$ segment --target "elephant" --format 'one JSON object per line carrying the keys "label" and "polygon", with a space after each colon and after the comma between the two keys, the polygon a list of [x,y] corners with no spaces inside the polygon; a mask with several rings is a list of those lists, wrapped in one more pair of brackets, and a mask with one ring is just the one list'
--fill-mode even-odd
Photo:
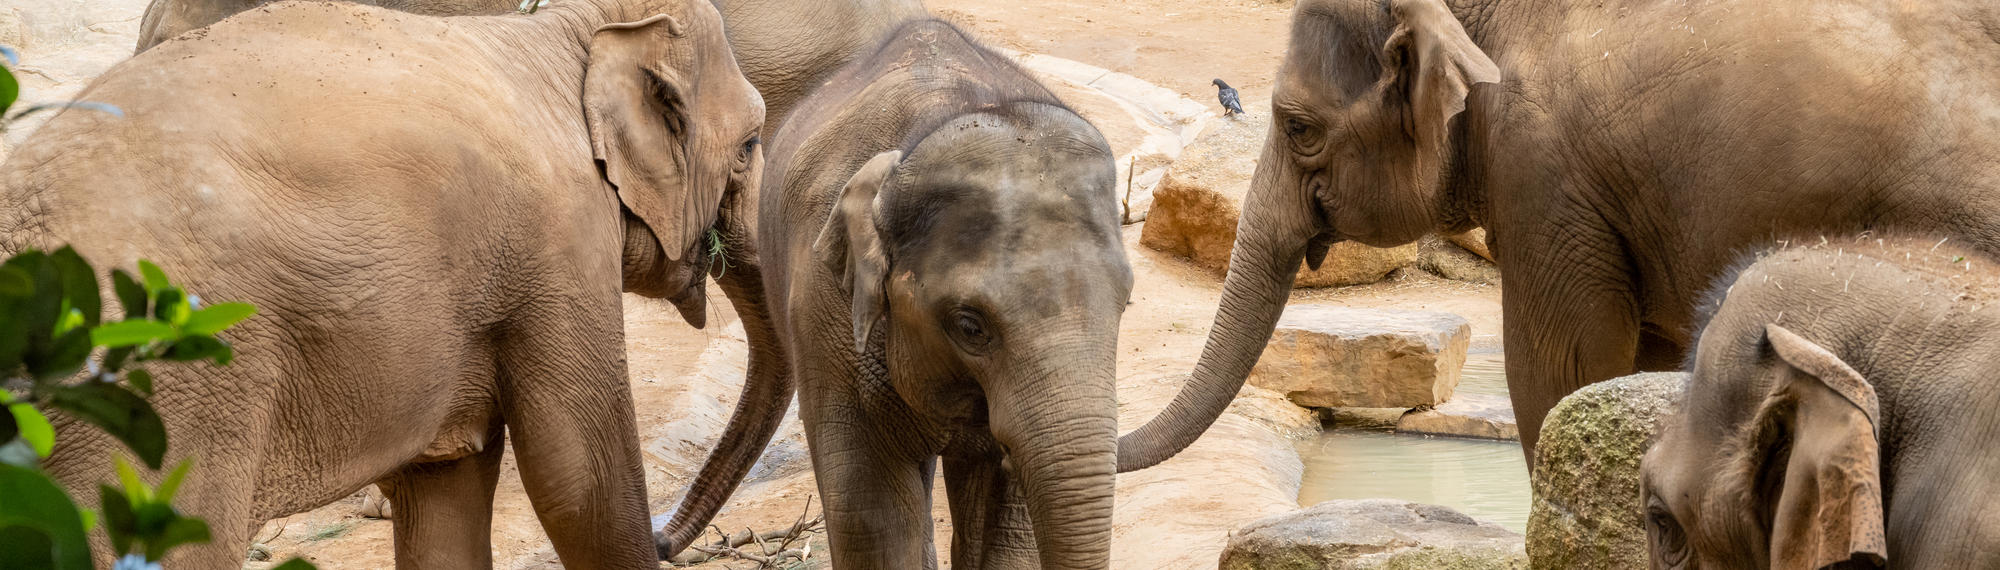
{"label": "elephant", "polygon": [[724,16],[730,42],[747,77],[765,98],[767,112],[766,137],[772,136],[795,106],[845,66],[868,55],[884,38],[908,21],[930,17],[920,0],[825,0],[806,2],[791,0],[713,0]]}
{"label": "elephant", "polygon": [[1995,258],[1963,241],[1914,234],[1797,240],[1761,255],[1720,283],[1701,308],[1708,322],[1699,335],[1680,412],[1662,421],[1660,434],[1641,462],[1642,501],[1653,568],[2000,568],[2000,522],[1975,501],[2000,489],[1989,447],[2000,427],[1991,410],[2000,403],[2000,391],[1991,380],[2000,373],[2000,315],[1989,303],[2000,286]]}
{"label": "elephant", "polygon": [[[208,520],[215,541],[169,558],[173,567],[235,567],[262,521],[318,507],[377,482],[394,504],[395,559],[402,568],[490,568],[491,507],[505,441],[512,444],[522,481],[558,556],[571,568],[657,568],[625,361],[621,291],[672,301],[697,328],[705,323],[707,275],[713,270],[742,320],[751,347],[747,403],[790,402],[790,380],[764,298],[748,200],[762,174],[762,102],[728,50],[719,12],[704,0],[570,0],[534,15],[440,18],[338,2],[280,2],[166,42],[110,69],[79,96],[122,109],[122,116],[71,108],[54,117],[0,166],[0,253],[69,244],[100,266],[125,267],[150,259],[207,299],[252,302],[260,313],[227,333],[238,355],[231,367],[158,367],[153,401],[169,431],[169,463],[200,457],[181,493],[183,511]],[[63,420],[46,470],[73,490],[107,476],[116,443],[76,422]],[[750,463],[713,460],[694,486],[733,488]],[[732,429],[770,432],[786,407],[738,414]],[[699,503],[679,514],[699,526],[720,506]]]}
{"label": "elephant", "polygon": [[923,18],[904,24],[867,57],[847,67],[798,104],[771,140],[758,214],[768,302],[798,383],[799,410],[823,502],[833,565],[840,568],[935,568],[931,498],[936,465],[941,461],[952,520],[952,568],[1108,568],[1115,461],[1117,328],[1134,280],[1120,240],[1114,157],[1103,135],[1007,57],[988,50],[948,23]]}
{"label": "elephant", "polygon": [[[192,30],[205,27],[235,14],[267,4],[273,0],[151,0],[140,21],[139,36],[134,53],[141,53],[167,40]],[[509,0],[343,0],[418,14],[440,16],[483,15],[498,15],[519,9],[519,3]]]}
{"label": "elephant", "polygon": [[1272,335],[1301,262],[1316,269],[1333,243],[1349,241],[1382,248],[1483,225],[1500,270],[1506,375],[1525,455],[1531,460],[1545,415],[1562,396],[1589,384],[1639,371],[1677,370],[1691,338],[1693,310],[1701,290],[1742,252],[1776,236],[1890,228],[1961,236],[1979,251],[2000,252],[2000,156],[1980,150],[2000,145],[2000,121],[1985,120],[2000,103],[2000,46],[1981,30],[2000,29],[2000,14],[1981,1],[1684,3],[1625,0],[1523,4],[1501,0],[1300,0],[1293,9],[1290,45],[1274,86],[1270,128],[1248,190],[1215,321],[1188,385],[1162,413],[1119,441],[1120,471],[1156,464],[1191,444],[1227,408]]}

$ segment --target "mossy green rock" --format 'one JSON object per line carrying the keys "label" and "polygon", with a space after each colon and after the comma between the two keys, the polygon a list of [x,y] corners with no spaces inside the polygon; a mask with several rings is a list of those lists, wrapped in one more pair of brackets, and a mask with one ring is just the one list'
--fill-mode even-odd
{"label": "mossy green rock", "polygon": [[1621,568],[1645,568],[1649,561],[1640,500],[1639,463],[1664,417],[1676,411],[1687,376],[1678,372],[1640,374],[1597,383],[1565,397],[1549,414],[1541,432],[1531,481],[1533,496],[1527,532],[1527,550],[1535,568],[1547,570]]}
{"label": "mossy green rock", "polygon": [[1490,523],[1481,523],[1451,508],[1387,499],[1325,501],[1310,508],[1260,519],[1234,534],[1220,559],[1220,570],[1508,570],[1529,568],[1520,535]]}

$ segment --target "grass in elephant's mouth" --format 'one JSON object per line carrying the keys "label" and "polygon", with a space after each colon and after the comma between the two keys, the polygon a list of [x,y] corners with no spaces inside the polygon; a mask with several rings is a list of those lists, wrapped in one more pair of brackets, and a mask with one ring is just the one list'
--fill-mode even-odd
{"label": "grass in elephant's mouth", "polygon": [[343,536],[356,526],[357,521],[350,519],[345,519],[337,521],[313,525],[302,541],[306,542],[316,542],[334,539]]}

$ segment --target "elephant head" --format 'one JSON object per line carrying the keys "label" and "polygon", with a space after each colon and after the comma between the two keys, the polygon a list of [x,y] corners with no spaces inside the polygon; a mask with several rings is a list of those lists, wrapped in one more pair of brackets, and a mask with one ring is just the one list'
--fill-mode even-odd
{"label": "elephant head", "polygon": [[1119,441],[1119,467],[1122,472],[1162,462],[1193,442],[1226,409],[1261,354],[1281,314],[1301,261],[1317,270],[1332,243],[1349,240],[1375,246],[1401,245],[1432,231],[1465,224],[1466,214],[1443,182],[1451,162],[1451,121],[1463,111],[1472,85],[1499,81],[1499,71],[1440,0],[1302,0],[1294,10],[1291,45],[1277,80],[1272,103],[1272,123],[1246,199],[1215,324],[1189,384],[1159,417]]}
{"label": "elephant head", "polygon": [[1887,561],[1879,446],[1880,404],[1871,383],[1829,350],[1776,324],[1739,323],[1743,316],[1722,315],[1703,337],[1684,410],[1663,432],[1641,463],[1642,501],[1653,569],[1758,567],[1797,569],[1882,567]]}
{"label": "elephant head", "polygon": [[852,339],[858,351],[883,357],[894,392],[918,414],[951,424],[985,425],[1002,452],[1009,479],[1026,499],[1042,560],[1056,566],[1101,567],[1108,562],[1116,436],[1115,364],[1118,323],[1130,295],[1133,279],[1121,245],[1113,157],[1101,133],[1073,112],[1046,102],[985,104],[917,133],[899,149],[876,154],[848,180],[811,253],[851,301]]}
{"label": "elephant head", "polygon": [[725,194],[745,192],[761,179],[762,155],[758,136],[763,124],[763,103],[757,91],[742,76],[724,38],[720,15],[709,2],[689,2],[692,14],[683,21],[664,14],[636,22],[607,25],[595,30],[590,40],[590,63],[585,75],[584,104],[594,158],[622,204],[626,230],[624,248],[625,290],[647,296],[671,299],[692,326],[705,325],[705,275],[712,270],[726,273],[728,264],[755,263],[754,257],[730,254],[726,244],[750,239],[727,239],[718,232],[730,226],[719,222]]}

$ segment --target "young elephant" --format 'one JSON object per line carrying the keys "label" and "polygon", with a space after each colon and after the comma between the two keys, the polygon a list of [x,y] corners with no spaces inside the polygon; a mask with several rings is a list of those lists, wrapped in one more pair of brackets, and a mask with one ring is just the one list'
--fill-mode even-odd
{"label": "young elephant", "polygon": [[[624,355],[621,290],[670,299],[699,327],[709,242],[719,229],[731,264],[722,281],[751,335],[751,385],[777,387],[748,401],[785,401],[790,391],[762,303],[762,283],[738,199],[760,178],[761,101],[733,62],[715,8],[706,0],[567,0],[534,16],[436,18],[333,2],[280,2],[167,42],[111,69],[80,96],[123,108],[124,118],[76,109],[56,116],[0,167],[0,253],[69,243],[98,265],[131,268],[136,259],[152,259],[205,298],[255,303],[261,313],[227,334],[239,351],[232,367],[160,367],[154,403],[169,426],[170,462],[200,457],[181,494],[189,514],[207,519],[216,540],[169,561],[174,567],[219,568],[240,566],[252,530],[268,519],[315,508],[377,482],[394,502],[396,559],[403,568],[489,568],[491,504],[505,437],[512,443],[524,485],[562,562],[576,568],[657,568]],[[87,489],[107,475],[114,443],[75,422],[64,422],[48,470],[73,489]],[[734,485],[726,468],[704,473],[706,484]],[[771,413],[737,419],[762,426],[783,414],[782,402]],[[705,505],[683,516],[703,521],[714,509]]]}
{"label": "young elephant", "polygon": [[954,568],[1106,568],[1109,560],[1116,431],[1115,370],[1117,326],[1133,283],[1120,240],[1113,157],[1103,136],[1012,62],[978,45],[949,24],[924,19],[901,26],[878,50],[838,74],[799,106],[774,138],[760,206],[760,242],[772,259],[765,283],[800,385],[800,408],[825,506],[834,565],[840,568],[932,568],[931,481],[941,455],[952,515]]}
{"label": "young elephant", "polygon": [[2000,455],[1986,451],[2000,435],[2000,384],[2000,309],[1992,305],[2000,289],[2000,263],[1953,240],[1862,237],[1783,247],[1757,258],[1710,301],[1715,313],[1701,333],[1682,413],[1667,424],[1642,463],[1643,493],[1654,568],[1746,568],[1813,569],[1827,567],[2000,568],[2000,520],[1981,504],[2000,490]]}

